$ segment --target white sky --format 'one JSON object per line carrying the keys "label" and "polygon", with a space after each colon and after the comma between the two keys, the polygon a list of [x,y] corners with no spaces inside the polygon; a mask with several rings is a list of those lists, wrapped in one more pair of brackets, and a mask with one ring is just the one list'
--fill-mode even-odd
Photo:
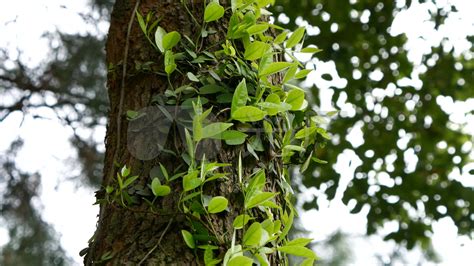
{"label": "white sky", "polygon": [[[95,229],[96,216],[98,208],[92,205],[94,199],[92,191],[77,186],[72,182],[64,182],[61,178],[77,170],[69,164],[76,157],[68,141],[71,131],[60,124],[52,114],[41,112],[52,120],[35,120],[27,116],[21,125],[22,114],[14,113],[0,125],[0,152],[5,151],[12,140],[19,136],[25,139],[25,145],[19,155],[18,161],[23,170],[38,171],[42,174],[41,201],[44,219],[52,224],[61,235],[61,243],[68,253],[79,265],[82,260],[78,255],[79,251],[86,246]],[[25,52],[22,59],[32,66],[37,65],[48,52],[47,41],[41,37],[44,31],[52,31],[56,29],[70,33],[81,31],[95,32],[95,28],[85,24],[77,12],[88,12],[85,0],[77,1],[45,0],[41,1],[27,0],[4,1],[0,13],[0,47],[6,47],[13,51],[18,47]],[[465,34],[474,35],[474,1],[469,0],[448,1],[456,4],[460,12],[446,20],[446,26],[442,27],[439,32],[433,30],[433,25],[428,20],[427,11],[436,7],[431,3],[415,5],[410,10],[401,12],[396,19],[391,33],[395,35],[405,33],[409,39],[405,47],[410,50],[410,59],[417,64],[424,53],[429,53],[431,46],[444,42],[451,42],[458,54],[469,48],[471,44],[465,41]],[[380,237],[360,238],[365,232],[366,219],[363,213],[354,215],[338,200],[329,202],[313,188],[306,193],[319,195],[318,201],[322,207],[319,212],[311,211],[302,214],[303,223],[317,241],[325,238],[337,230],[341,229],[353,236],[355,260],[353,265],[376,265],[374,250],[383,255],[389,253],[395,244],[381,241]],[[456,226],[448,219],[444,219],[434,224],[433,244],[442,257],[444,265],[467,265],[474,260],[474,244],[465,237],[457,237]],[[317,78],[326,72],[335,77],[337,87],[346,87],[344,79],[339,78],[333,62],[318,62],[325,65],[321,73],[312,74],[312,82],[317,82],[319,88],[330,87]],[[351,177],[358,158],[349,152],[338,161],[338,168],[351,169],[341,173],[341,178],[347,180]],[[0,245],[8,241],[5,229],[0,229]],[[408,254],[409,260],[416,261],[418,252]],[[105,23],[99,26],[103,34],[108,28]],[[437,0],[437,4],[442,7],[448,0]],[[332,106],[322,106],[322,110],[330,110]],[[104,132],[100,132],[97,138],[103,139]],[[332,97],[327,89],[325,97]],[[351,168],[349,166],[349,160],[353,160]]]}

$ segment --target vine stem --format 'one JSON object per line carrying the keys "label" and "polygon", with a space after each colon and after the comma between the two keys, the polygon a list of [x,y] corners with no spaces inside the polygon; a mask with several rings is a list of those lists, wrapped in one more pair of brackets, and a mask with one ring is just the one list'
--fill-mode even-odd
{"label": "vine stem", "polygon": [[162,239],[168,230],[173,221],[173,217],[172,219],[170,219],[166,227],[162,233],[157,243],[149,251],[142,259],[137,265],[138,266],[142,265],[142,264],[153,252],[160,244],[162,240]]}
{"label": "vine stem", "polygon": [[128,55],[130,42],[130,35],[133,22],[137,11],[140,4],[140,0],[137,0],[133,10],[127,27],[127,31],[125,47],[124,54],[122,62],[123,63],[122,72],[120,94],[118,109],[118,112],[116,118],[117,129],[116,148],[113,155],[113,159],[112,164],[109,171],[109,182],[113,178],[114,174],[114,165],[118,158],[119,151],[121,139],[121,133],[122,125],[121,121],[123,110],[123,106],[125,94],[125,87],[127,68]]}

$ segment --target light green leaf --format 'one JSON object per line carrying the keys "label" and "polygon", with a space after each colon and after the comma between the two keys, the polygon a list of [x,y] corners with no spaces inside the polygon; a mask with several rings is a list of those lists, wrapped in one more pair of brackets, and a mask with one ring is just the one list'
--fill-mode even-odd
{"label": "light green leaf", "polygon": [[299,27],[298,29],[294,31],[287,41],[285,47],[289,49],[293,47],[299,43],[303,37],[305,32],[305,28],[303,27]]}
{"label": "light green leaf", "polygon": [[275,62],[268,65],[258,73],[260,77],[270,75],[281,71],[287,68],[292,65],[293,65],[293,63],[287,62]]}
{"label": "light green leaf", "polygon": [[136,12],[136,16],[140,27],[142,31],[142,32],[146,34],[147,33],[146,29],[147,27],[145,23],[142,15],[137,11]]}
{"label": "light green leaf", "polygon": [[310,69],[305,69],[301,70],[297,73],[295,74],[295,78],[297,79],[301,79],[306,77],[312,70]]}
{"label": "light green leaf", "polygon": [[317,53],[322,51],[323,50],[316,47],[306,47],[302,49],[298,52],[303,53]]}
{"label": "light green leaf", "polygon": [[189,191],[197,187],[201,184],[202,180],[199,178],[197,178],[197,176],[199,172],[196,170],[189,173],[183,177],[183,185],[184,191]]}
{"label": "light green leaf", "polygon": [[250,215],[246,214],[241,214],[234,219],[233,223],[233,227],[236,229],[240,229],[244,227],[248,222],[249,220],[253,219]]}
{"label": "light green leaf", "polygon": [[130,168],[126,168],[128,167],[125,165],[124,165],[121,170],[121,176],[123,177],[127,177],[130,173]]}
{"label": "light green leaf", "polygon": [[266,192],[262,192],[260,193],[259,193],[250,198],[246,203],[245,201],[245,208],[248,209],[258,206],[264,202],[269,200],[276,196],[279,193]]}
{"label": "light green leaf", "polygon": [[163,38],[166,34],[166,32],[162,27],[158,26],[155,32],[155,42],[159,50],[163,53],[165,50],[163,46]]}
{"label": "light green leaf", "polygon": [[218,213],[223,211],[227,208],[228,202],[228,201],[225,197],[221,196],[216,196],[211,199],[207,208],[209,213]]}
{"label": "light green leaf", "polygon": [[247,46],[245,50],[244,57],[247,60],[256,60],[262,57],[270,47],[270,45],[266,43],[259,41],[254,41]]}
{"label": "light green leaf", "polygon": [[167,50],[166,49],[164,62],[165,66],[165,71],[169,76],[176,68],[176,66],[173,52],[169,51],[171,50]]}
{"label": "light green leaf", "polygon": [[187,76],[189,80],[196,82],[200,82],[200,80],[195,76],[196,75],[190,72],[187,72]]}
{"label": "light green leaf", "polygon": [[311,250],[305,247],[299,246],[283,246],[276,249],[278,250],[285,253],[297,256],[299,256],[314,259],[316,259],[316,257],[315,253]]}
{"label": "light green leaf", "polygon": [[229,130],[222,132],[222,133],[220,137],[225,141],[227,145],[239,145],[245,142],[246,137],[247,139],[247,134],[244,133],[239,131],[233,130]]}
{"label": "light green leaf", "polygon": [[289,150],[302,152],[306,150],[303,147],[295,145],[287,145],[282,148],[285,150]]}
{"label": "light green leaf", "polygon": [[306,127],[300,130],[295,134],[295,138],[298,139],[305,139],[312,135],[312,134],[316,132],[316,127],[314,126],[309,128]]}
{"label": "light green leaf", "polygon": [[181,35],[177,32],[176,31],[172,31],[163,36],[163,41],[162,39],[163,44],[163,48],[166,50],[170,50],[177,44],[178,44],[181,39]]}
{"label": "light green leaf", "polygon": [[312,157],[312,160],[318,163],[323,164],[327,164],[328,162],[324,160],[318,159],[320,158]]}
{"label": "light green leaf", "polygon": [[314,260],[316,259],[309,258],[305,260],[299,265],[302,266],[313,266],[314,264]]}
{"label": "light green leaf", "polygon": [[152,191],[154,195],[158,197],[159,196],[165,196],[169,194],[170,194],[170,187],[166,185],[161,185],[154,188],[152,185],[153,190]]}
{"label": "light green leaf", "polygon": [[298,68],[298,64],[294,63],[288,70],[285,74],[285,75],[282,82],[284,84],[291,80],[295,77],[295,74]]}
{"label": "light green leaf", "polygon": [[189,248],[194,249],[195,247],[195,243],[193,235],[188,231],[186,230],[181,230],[182,235],[184,240],[186,244]]}
{"label": "light green leaf", "polygon": [[262,191],[266,180],[265,172],[263,169],[258,171],[255,175],[250,181],[245,190],[246,198],[250,199],[251,198],[255,195]]}
{"label": "light green leaf", "polygon": [[276,37],[273,42],[275,44],[279,44],[283,42],[286,38],[289,32],[290,31],[285,30]]}
{"label": "light green leaf", "polygon": [[236,88],[232,98],[231,109],[231,115],[233,115],[233,114],[237,109],[246,105],[248,96],[245,77],[238,85]]}
{"label": "light green leaf", "polygon": [[233,119],[243,122],[251,122],[258,121],[262,120],[265,116],[266,112],[263,111],[256,107],[250,106],[245,106],[237,109],[232,116]]}
{"label": "light green leaf", "polygon": [[328,140],[332,139],[331,138],[329,134],[327,133],[325,129],[321,128],[317,128],[317,130],[318,134],[322,136],[324,138]]}
{"label": "light green leaf", "polygon": [[253,265],[253,261],[251,258],[241,255],[240,256],[236,256],[229,260],[229,261],[227,264],[227,266],[251,266]]}
{"label": "light green leaf", "polygon": [[256,222],[254,222],[247,230],[243,238],[243,244],[246,246],[257,246],[259,243],[261,238],[262,232],[262,228],[260,223]]}
{"label": "light green leaf", "polygon": [[[208,125],[202,128],[202,139],[209,138],[213,138],[214,136],[218,139],[222,138],[221,137],[221,133],[223,132],[230,127],[233,126],[233,123],[229,123],[217,122]],[[199,139],[195,140],[197,141],[201,140]]]}
{"label": "light green leaf", "polygon": [[256,24],[251,26],[247,29],[247,33],[250,35],[253,35],[265,32],[269,27],[269,25],[267,24]]}
{"label": "light green leaf", "polygon": [[312,150],[310,154],[306,159],[305,162],[301,165],[300,169],[300,173],[304,173],[307,169],[309,167],[309,163],[310,163],[313,152]]}
{"label": "light green leaf", "polygon": [[298,88],[294,88],[288,92],[285,102],[291,105],[292,106],[291,110],[293,111],[298,110],[302,107],[304,100],[305,95],[304,91]]}
{"label": "light green leaf", "polygon": [[125,180],[122,188],[126,188],[127,187],[139,177],[138,174],[137,176],[133,176],[126,179]]}
{"label": "light green leaf", "polygon": [[310,243],[313,239],[309,238],[297,238],[285,244],[285,246],[305,246]]}
{"label": "light green leaf", "polygon": [[204,14],[204,21],[207,22],[211,22],[220,19],[224,14],[224,8],[217,2],[211,2],[206,6]]}

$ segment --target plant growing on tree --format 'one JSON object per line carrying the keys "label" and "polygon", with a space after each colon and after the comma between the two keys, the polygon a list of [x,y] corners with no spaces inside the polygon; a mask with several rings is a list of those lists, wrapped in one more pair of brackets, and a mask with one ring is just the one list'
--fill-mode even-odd
{"label": "plant growing on tree", "polygon": [[[264,8],[274,2],[270,0],[253,1],[232,1],[228,11],[216,1],[212,1],[204,7],[201,30],[197,36],[188,36],[175,31],[168,32],[159,25],[159,20],[153,21],[151,12],[144,17],[136,11],[136,17],[145,37],[161,56],[158,69],[150,67],[157,62],[148,62],[141,65],[141,70],[150,70],[167,77],[169,85],[164,94],[155,96],[152,109],[127,111],[130,132],[134,122],[147,117],[151,111],[159,113],[161,123],[154,126],[166,136],[170,127],[174,127],[173,146],[170,150],[164,141],[156,146],[182,163],[170,173],[162,163],[151,170],[147,186],[131,186],[138,176],[129,177],[132,170],[125,165],[116,176],[116,182],[106,187],[106,196],[100,203],[116,204],[129,209],[141,199],[149,204],[150,212],[161,212],[156,207],[156,201],[165,200],[175,187],[179,187],[180,195],[178,205],[179,212],[185,215],[189,228],[181,230],[183,241],[205,265],[250,265],[254,262],[264,265],[270,265],[269,257],[284,265],[288,264],[287,254],[304,257],[303,265],[312,265],[317,256],[306,246],[312,240],[307,238],[287,239],[296,211],[293,205],[293,191],[290,185],[290,167],[299,165],[301,173],[305,171],[310,161],[324,162],[313,156],[315,149],[322,147],[329,137],[325,130],[319,126],[320,117],[308,106],[304,91],[290,82],[303,78],[312,70],[305,69],[295,57],[295,53],[316,53],[320,51],[315,47],[302,47],[305,31],[302,26],[293,32],[266,22],[264,18],[270,13]],[[236,163],[222,163],[211,150],[215,148],[222,144],[226,148],[233,147],[239,151]],[[209,189],[222,180],[228,180],[233,174],[238,197],[218,194]],[[224,236],[217,233],[212,222],[220,215],[233,215],[233,231]],[[220,33],[216,23],[226,23],[226,33]],[[229,21],[222,21],[226,12],[232,12]],[[241,207],[229,209],[229,201],[236,201],[232,205]],[[180,87],[170,80],[182,81]],[[132,155],[142,160],[139,154],[131,151]],[[188,12],[197,24],[198,19]],[[282,56],[286,56],[288,60],[283,62]],[[202,44],[213,42],[212,46]]]}

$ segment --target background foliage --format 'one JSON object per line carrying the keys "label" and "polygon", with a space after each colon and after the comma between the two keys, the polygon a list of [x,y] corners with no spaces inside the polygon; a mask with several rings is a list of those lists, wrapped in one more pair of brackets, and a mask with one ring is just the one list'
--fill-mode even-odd
{"label": "background foliage", "polygon": [[[449,216],[458,227],[460,234],[472,234],[474,192],[455,175],[468,175],[472,138],[466,130],[473,111],[467,109],[464,119],[457,119],[452,106],[442,102],[472,101],[474,76],[471,50],[463,54],[456,53],[448,40],[441,40],[439,46],[433,46],[417,61],[409,60],[406,37],[402,35],[393,36],[389,30],[397,13],[413,4],[409,1],[332,1],[300,0],[298,6],[288,0],[282,0],[273,8],[277,23],[289,23],[285,27],[294,28],[298,25],[310,25],[305,44],[314,44],[325,51],[318,54],[320,62],[334,62],[339,77],[324,72],[313,59],[307,62],[307,67],[316,69],[319,78],[316,84],[305,82],[314,99],[315,108],[322,109],[327,98],[320,90],[332,93],[332,106],[342,110],[328,125],[328,129],[333,135],[333,140],[318,157],[331,163],[311,165],[302,180],[305,187],[314,187],[326,194],[330,199],[340,197],[356,212],[363,210],[367,212],[369,234],[374,233],[390,220],[398,223],[398,230],[386,236],[410,248],[418,244],[428,249],[432,222]],[[83,171],[79,176],[70,176],[80,183],[96,187],[101,177],[102,157],[96,142],[81,130],[104,126],[107,107],[104,85],[106,69],[104,65],[104,37],[91,34],[71,35],[51,31],[47,36],[51,41],[51,52],[39,67],[31,68],[10,51],[2,50],[0,64],[0,98],[9,100],[0,100],[0,122],[13,112],[21,112],[25,115],[36,116],[38,108],[51,108],[66,125],[74,130],[70,141],[76,149]],[[1,159],[2,165],[0,179],[2,190],[0,209],[10,236],[10,242],[0,250],[0,265],[11,265],[26,259],[63,264],[66,259],[53,230],[42,219],[32,200],[42,179],[36,174],[22,172],[15,164],[15,150],[20,148],[21,140],[17,140]],[[435,29],[442,28],[449,16],[460,12],[452,6],[442,7],[431,1],[424,1],[430,8],[429,18]],[[91,13],[82,15],[92,26],[108,17],[112,3],[107,0],[91,1]],[[352,158],[350,167],[355,168],[354,178],[344,181],[341,172],[334,165],[342,153]],[[314,199],[303,204],[305,209],[319,207]],[[357,141],[357,132],[362,132],[363,141]],[[52,245],[37,245],[46,241]],[[467,40],[472,43],[472,36]]]}

